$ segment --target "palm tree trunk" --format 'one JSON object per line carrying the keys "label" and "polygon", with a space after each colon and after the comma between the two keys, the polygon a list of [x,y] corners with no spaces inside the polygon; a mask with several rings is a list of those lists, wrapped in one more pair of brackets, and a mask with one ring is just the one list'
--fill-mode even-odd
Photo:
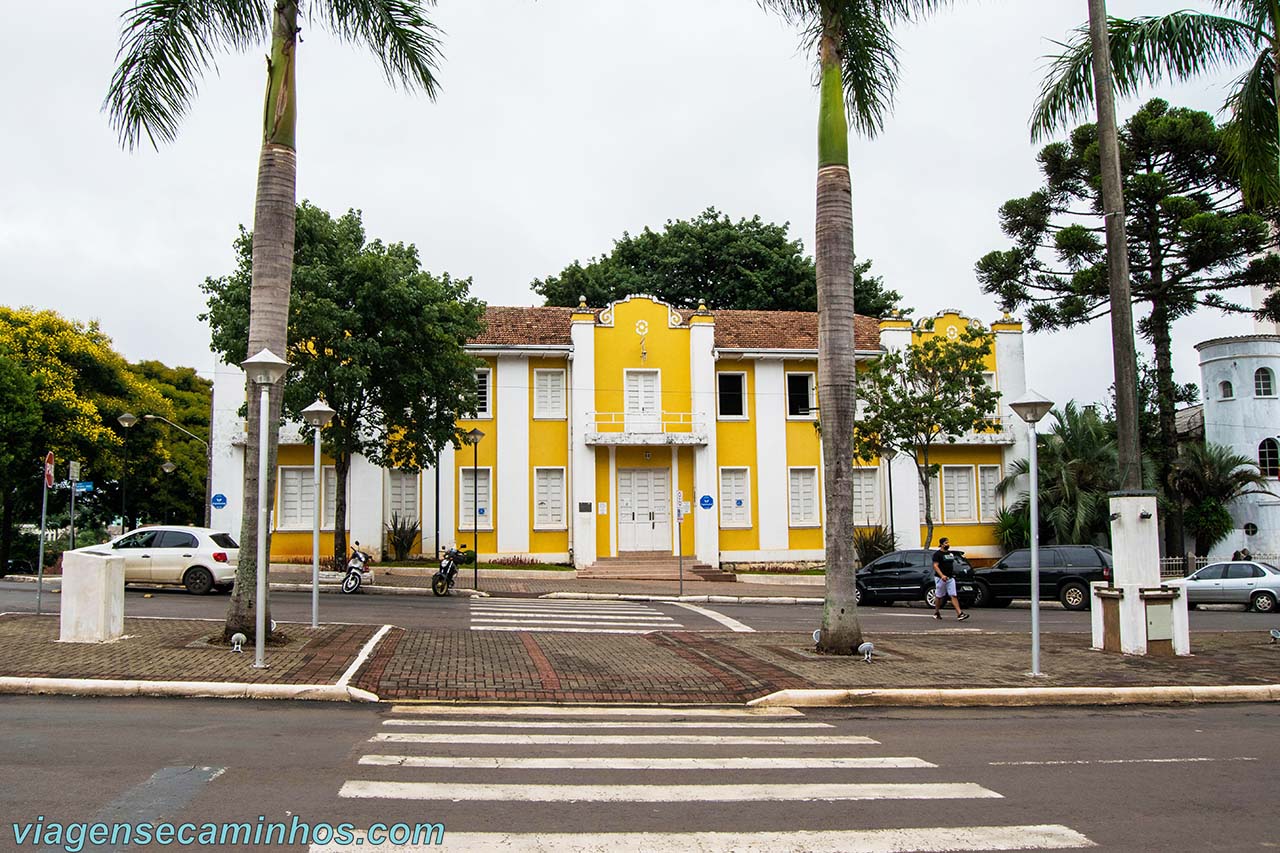
{"label": "palm tree trunk", "polygon": [[856,410],[852,204],[848,156],[848,130],[844,109],[841,65],[836,36],[829,24],[821,42],[821,88],[815,253],[816,257],[819,337],[819,406],[824,467],[825,529],[825,600],[819,648],[828,653],[853,654],[862,640],[856,609],[853,494],[852,489],[853,433]]}
{"label": "palm tree trunk", "polygon": [[1140,444],[1138,435],[1137,368],[1131,304],[1123,189],[1121,181],[1118,141],[1105,0],[1089,0],[1092,63],[1098,122],[1111,313],[1114,374],[1116,394],[1117,441],[1120,489],[1129,491],[1142,489]]}
{"label": "palm tree trunk", "polygon": [[[260,156],[253,237],[250,317],[247,353],[252,356],[265,347],[282,358],[287,352],[287,324],[293,259],[296,203],[296,153],[294,145],[296,118],[295,51],[297,44],[297,0],[276,0],[273,37],[264,112],[263,145]],[[247,379],[248,418],[244,460],[242,525],[236,578],[224,625],[226,638],[239,631],[254,640],[257,572],[268,568],[256,566],[257,536],[267,537],[267,551],[270,555],[270,530],[258,530],[258,468],[260,409],[260,391]],[[266,495],[274,494],[282,383],[271,389],[268,422],[269,471]]]}

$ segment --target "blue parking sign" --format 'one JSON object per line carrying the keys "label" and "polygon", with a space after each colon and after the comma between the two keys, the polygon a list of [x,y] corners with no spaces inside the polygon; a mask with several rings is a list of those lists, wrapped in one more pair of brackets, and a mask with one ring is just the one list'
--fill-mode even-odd
{"label": "blue parking sign", "polygon": [[224,509],[227,505],[227,499],[225,495],[221,493],[216,493],[211,498],[211,506],[215,509]]}

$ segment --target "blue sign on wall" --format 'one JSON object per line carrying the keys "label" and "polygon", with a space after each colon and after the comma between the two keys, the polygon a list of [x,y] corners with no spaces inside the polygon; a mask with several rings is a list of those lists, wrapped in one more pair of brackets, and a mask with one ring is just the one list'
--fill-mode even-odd
{"label": "blue sign on wall", "polygon": [[714,501],[711,495],[703,495],[699,500],[700,507],[704,509],[710,509],[714,506]]}
{"label": "blue sign on wall", "polygon": [[81,481],[75,483],[75,491],[78,493],[90,493],[94,491],[94,483],[91,481]]}
{"label": "blue sign on wall", "polygon": [[227,497],[223,494],[219,493],[213,495],[211,499],[211,506],[216,509],[221,509],[227,507]]}

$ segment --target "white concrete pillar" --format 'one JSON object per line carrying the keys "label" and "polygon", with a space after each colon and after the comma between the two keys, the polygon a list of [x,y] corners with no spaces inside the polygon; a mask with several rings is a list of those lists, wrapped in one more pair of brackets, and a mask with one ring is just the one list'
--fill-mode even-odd
{"label": "white concrete pillar", "polygon": [[213,390],[211,436],[211,497],[221,494],[227,499],[224,508],[211,508],[210,523],[212,528],[228,532],[234,537],[240,536],[244,503],[243,497],[245,422],[238,412],[245,401],[245,373],[237,367],[219,364],[215,369]]}
{"label": "white concrete pillar", "polygon": [[[586,444],[585,436],[592,427],[591,414],[595,408],[595,317],[587,312],[575,313],[571,328],[573,351],[569,374],[571,403],[572,477],[569,506],[572,520],[574,564],[579,568],[592,565],[597,560],[596,549],[596,455],[594,447]],[[611,505],[609,511],[616,509]]]}
{"label": "white concrete pillar", "polygon": [[909,457],[903,454],[896,454],[887,466],[893,492],[893,530],[897,538],[897,548],[902,549],[917,549],[922,547],[919,512],[920,485],[915,462]]}
{"label": "white concrete pillar", "polygon": [[759,547],[762,552],[789,550],[789,487],[786,451],[786,400],[783,362],[759,360],[755,368],[755,400],[757,451],[757,479]]}
{"label": "white concrete pillar", "polygon": [[63,558],[62,592],[60,598],[60,642],[91,643],[102,643],[120,639],[123,634],[124,592],[124,557],[106,552],[100,555],[67,551]]}
{"label": "white concrete pillar", "polygon": [[348,478],[346,517],[347,527],[350,533],[350,541],[360,541],[362,549],[374,555],[375,559],[382,559],[384,492],[385,473],[382,468],[374,465],[361,455],[355,455],[352,460]]}
{"label": "white concrete pillar", "polygon": [[[702,322],[690,322],[691,393],[692,413],[696,429],[706,434],[706,444],[694,447],[693,455],[694,473],[694,495],[685,497],[691,503],[695,534],[695,557],[701,562],[719,568],[719,502],[717,467],[716,386],[714,344],[714,324]],[[705,495],[714,499],[711,509],[702,509],[699,501]]]}

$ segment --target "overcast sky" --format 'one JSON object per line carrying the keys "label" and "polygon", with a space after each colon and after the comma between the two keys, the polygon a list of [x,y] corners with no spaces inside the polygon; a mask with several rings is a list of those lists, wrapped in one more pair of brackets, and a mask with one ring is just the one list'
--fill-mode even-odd
{"label": "overcast sky", "polygon": [[[335,213],[360,208],[370,237],[416,243],[429,270],[474,278],[474,293],[493,305],[535,304],[529,281],[609,251],[616,236],[716,207],[732,216],[787,222],[812,254],[816,146],[813,66],[793,31],[749,0],[494,0],[441,3],[433,17],[445,32],[440,97],[434,102],[390,89],[374,59],[307,27],[299,56],[298,196]],[[96,319],[129,360],[152,359],[213,371],[199,283],[232,270],[236,226],[251,223],[260,135],[265,49],[225,57],[203,83],[175,145],[122,152],[100,107],[114,64],[122,0],[81,0],[54,16],[40,3],[7,4],[0,36],[0,82],[6,113],[0,138],[5,174],[0,201],[0,303],[51,308],[78,320]],[[920,316],[953,306],[989,323],[999,312],[973,278],[974,261],[1007,242],[998,229],[998,205],[1040,184],[1026,122],[1053,39],[1060,39],[1087,16],[1086,0],[961,0],[955,9],[899,34],[902,77],[895,113],[881,137],[851,147],[856,248]],[[1027,339],[1029,384],[1057,401],[1104,399],[1112,379],[1108,320],[1085,329]],[[1205,311],[1175,327],[1175,364],[1181,381],[1199,380],[1193,343],[1208,337],[1251,332],[1250,320]],[[1218,110],[1231,73],[1193,85],[1155,92],[1179,105]],[[1127,17],[1206,5],[1189,0],[1111,0],[1110,14]],[[1121,122],[1136,105],[1121,103]]]}

